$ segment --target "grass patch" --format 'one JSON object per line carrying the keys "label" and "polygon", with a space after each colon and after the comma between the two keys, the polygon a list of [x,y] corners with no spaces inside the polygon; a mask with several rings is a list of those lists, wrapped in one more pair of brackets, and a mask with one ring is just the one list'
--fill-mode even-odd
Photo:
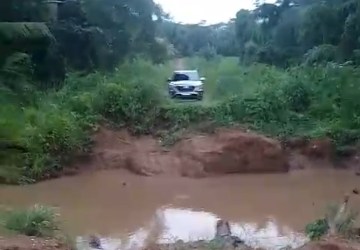
{"label": "grass patch", "polygon": [[306,234],[312,241],[321,239],[321,238],[327,234],[329,230],[329,226],[327,220],[325,219],[320,219],[308,224],[305,229]]}
{"label": "grass patch", "polygon": [[55,212],[52,208],[40,205],[35,205],[31,207],[26,209],[14,210],[3,215],[4,217],[3,223],[5,229],[21,234],[29,236],[44,237],[50,237],[54,236],[59,229],[58,225],[57,216]]}

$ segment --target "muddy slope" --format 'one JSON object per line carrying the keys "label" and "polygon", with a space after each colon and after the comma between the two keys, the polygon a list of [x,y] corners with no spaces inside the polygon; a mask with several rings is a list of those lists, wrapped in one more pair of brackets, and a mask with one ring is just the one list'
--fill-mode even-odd
{"label": "muddy slope", "polygon": [[94,138],[95,144],[92,154],[88,157],[87,161],[76,165],[77,168],[84,169],[112,169],[117,168],[126,169],[136,174],[148,176],[157,175],[169,175],[193,177],[204,177],[212,175],[216,175],[240,173],[264,173],[285,172],[289,171],[288,157],[282,148],[279,142],[262,136],[237,130],[229,129],[221,129],[210,135],[194,135],[188,138],[183,139],[170,149],[166,149],[161,146],[158,140],[150,136],[134,137],[125,131],[113,131],[105,128],[101,128]]}
{"label": "muddy slope", "polygon": [[324,239],[324,240],[317,242],[311,242],[300,248],[297,250],[359,250],[360,248],[360,243],[355,241],[352,242],[348,240],[338,239]]}
{"label": "muddy slope", "polygon": [[[0,237],[0,250],[70,250],[74,248],[58,241],[53,239],[44,239],[32,237],[22,236],[16,236],[8,238]],[[339,239],[329,239],[318,242],[311,242],[302,247],[296,250],[360,250],[360,245],[356,242],[351,242]],[[204,244],[204,242],[197,243],[187,243],[189,244],[179,243],[167,245],[160,245],[152,244],[144,248],[143,250],[163,250],[178,249],[191,250],[189,249],[198,250],[205,250],[210,248],[209,244]],[[222,249],[234,250],[237,249],[249,250],[253,249],[244,245],[241,245],[235,248],[231,246],[225,247],[220,248]],[[217,249],[216,247],[212,246],[211,249]]]}
{"label": "muddy slope", "polygon": [[218,129],[212,134],[189,134],[173,146],[169,148],[162,147],[158,138],[150,136],[133,136],[125,130],[115,131],[102,126],[93,138],[95,143],[92,153],[74,164],[72,168],[66,169],[76,173],[80,170],[115,169],[126,169],[133,173],[144,176],[163,175],[181,176],[197,178],[217,175],[255,173],[285,173],[292,169],[317,168],[348,168],[360,171],[360,157],[355,155],[341,161],[335,161],[335,153],[334,146],[330,140],[326,138],[311,140],[297,139],[281,142],[252,132],[235,129]]}
{"label": "muddy slope", "polygon": [[24,236],[18,235],[20,236],[8,237],[1,237],[0,235],[0,250],[71,250],[72,248],[54,239],[46,239],[31,237]]}

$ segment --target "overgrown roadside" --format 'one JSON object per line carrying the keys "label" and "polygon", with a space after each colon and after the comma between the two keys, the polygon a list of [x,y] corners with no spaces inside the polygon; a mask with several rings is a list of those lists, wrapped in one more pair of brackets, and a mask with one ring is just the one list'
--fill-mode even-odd
{"label": "overgrown roadside", "polygon": [[86,76],[71,74],[67,78],[63,88],[58,91],[50,93],[38,92],[38,96],[33,103],[25,105],[10,101],[1,107],[0,126],[3,145],[0,172],[1,182],[27,183],[57,176],[65,171],[75,153],[87,152],[93,146],[89,136],[104,122],[115,128],[126,128],[135,135],[148,134],[161,138],[165,144],[171,145],[180,139],[189,128],[212,131],[218,127],[232,127],[238,125],[281,140],[294,138],[329,138],[336,147],[338,157],[356,153],[358,140],[360,136],[359,125],[360,112],[356,101],[360,96],[360,91],[353,83],[359,76],[359,70],[350,66],[338,67],[332,65],[312,67],[296,67],[286,70],[263,65],[256,65],[244,68],[239,66],[233,58],[218,58],[213,63],[198,59],[188,60],[188,65],[197,64],[200,71],[207,76],[206,89],[209,99],[202,103],[174,103],[163,95],[167,77],[171,71],[171,65],[167,64],[155,66],[148,62],[141,60],[123,64],[112,74],[93,73]]}

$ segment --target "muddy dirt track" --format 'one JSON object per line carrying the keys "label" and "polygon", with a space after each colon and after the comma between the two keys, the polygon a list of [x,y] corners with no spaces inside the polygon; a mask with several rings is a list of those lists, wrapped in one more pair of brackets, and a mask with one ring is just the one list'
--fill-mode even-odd
{"label": "muddy dirt track", "polygon": [[179,58],[175,60],[174,63],[174,69],[177,70],[185,70],[185,62],[183,58]]}

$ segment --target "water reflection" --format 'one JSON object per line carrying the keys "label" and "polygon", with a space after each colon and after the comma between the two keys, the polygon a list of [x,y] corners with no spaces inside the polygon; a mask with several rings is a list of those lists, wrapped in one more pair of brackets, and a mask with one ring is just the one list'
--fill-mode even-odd
{"label": "water reflection", "polygon": [[[173,243],[180,239],[185,242],[201,240],[212,240],[215,234],[215,228],[216,222],[219,218],[217,215],[206,212],[194,211],[189,209],[169,208],[164,208],[158,211],[153,219],[146,228],[141,228],[136,231],[127,239],[123,239],[105,238],[101,239],[103,246],[105,250],[112,250],[119,249],[130,250],[140,249],[149,242],[165,243]],[[301,246],[307,242],[307,238],[303,235],[292,231],[291,229],[286,227],[280,228],[274,220],[269,220],[264,227],[259,227],[256,223],[236,222],[230,222],[233,235],[240,237],[249,247],[273,250],[282,249],[286,247],[297,248]],[[78,241],[78,249],[89,249],[84,238],[79,236]]]}

